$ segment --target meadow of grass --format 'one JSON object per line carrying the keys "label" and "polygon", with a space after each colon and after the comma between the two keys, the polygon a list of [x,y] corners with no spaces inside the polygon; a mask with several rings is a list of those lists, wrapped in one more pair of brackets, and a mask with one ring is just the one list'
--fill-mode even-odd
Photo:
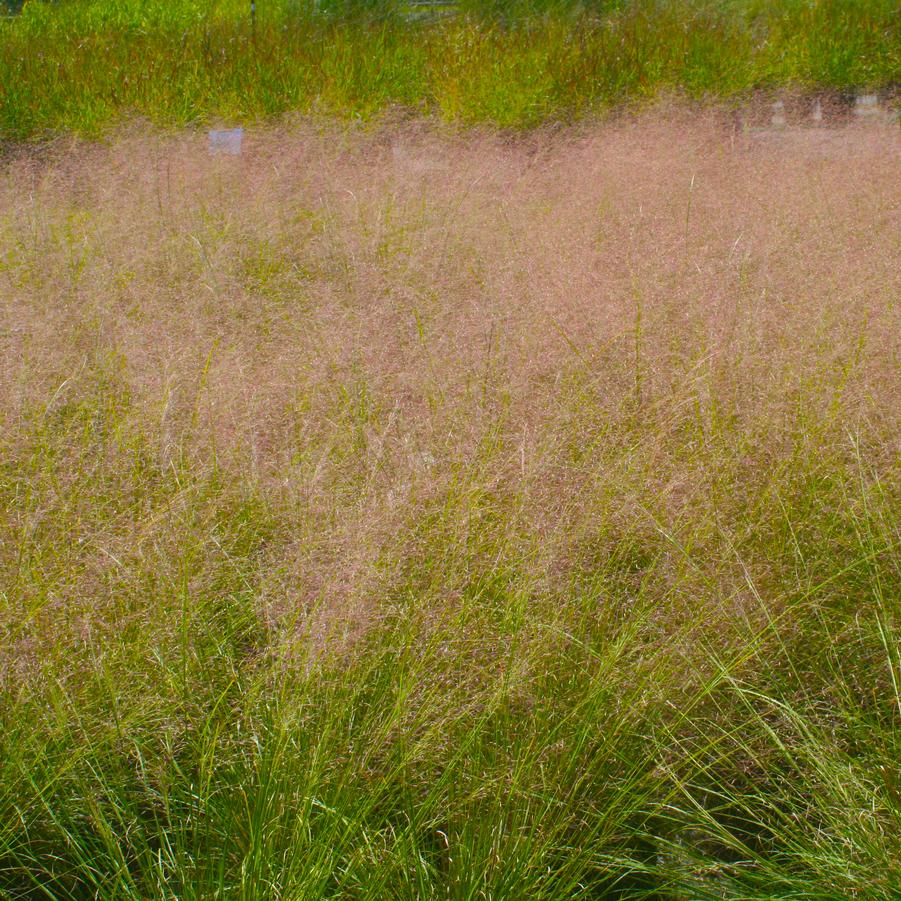
{"label": "meadow of grass", "polygon": [[672,91],[691,97],[738,98],[766,90],[894,90],[901,81],[901,18],[897,0],[460,0],[454,17],[407,22],[403,0],[322,0],[318,5],[291,0],[258,0],[255,26],[250,24],[249,0],[170,0],[69,0],[57,3],[30,1],[19,15],[0,21],[0,139],[43,138],[66,130],[95,135],[123,117],[143,117],[167,126],[212,121],[259,121],[291,110],[370,118],[394,107],[427,112],[449,121],[527,128],[551,120],[563,122]]}
{"label": "meadow of grass", "polygon": [[0,890],[2,898],[893,899],[901,893],[901,696],[898,425],[901,204],[899,130],[884,127],[736,136],[718,116],[661,109],[578,132],[453,136],[421,123],[367,131],[303,125],[250,132],[242,158],[209,158],[200,136],[136,128],[103,144],[67,142],[7,158],[0,173]]}

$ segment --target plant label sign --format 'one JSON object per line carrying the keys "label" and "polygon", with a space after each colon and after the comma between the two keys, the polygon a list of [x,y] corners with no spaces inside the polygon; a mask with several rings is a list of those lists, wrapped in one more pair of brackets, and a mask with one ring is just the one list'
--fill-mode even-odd
{"label": "plant label sign", "polygon": [[242,151],[243,127],[228,129],[215,129],[209,131],[209,153],[216,154],[240,155]]}

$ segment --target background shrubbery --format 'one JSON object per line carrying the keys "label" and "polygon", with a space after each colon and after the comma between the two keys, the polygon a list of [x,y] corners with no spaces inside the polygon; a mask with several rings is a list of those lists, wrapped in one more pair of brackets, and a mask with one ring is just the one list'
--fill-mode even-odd
{"label": "background shrubbery", "polygon": [[260,0],[252,29],[248,2],[181,0],[163,4],[149,0],[70,0],[56,4],[31,0],[20,16],[0,22],[0,134],[9,140],[45,136],[67,129],[92,135],[123,116],[138,115],[166,125],[226,119],[248,121],[292,111],[368,117],[397,106],[435,114],[452,121],[527,128],[548,121],[566,121],[613,106],[676,90],[691,97],[740,97],[756,90],[778,88],[847,90],[891,88],[901,81],[901,27],[896,0],[731,0],[623,0],[593,3],[531,0],[461,0],[455,16],[409,20],[411,8],[393,0],[324,0],[317,6],[292,0]]}

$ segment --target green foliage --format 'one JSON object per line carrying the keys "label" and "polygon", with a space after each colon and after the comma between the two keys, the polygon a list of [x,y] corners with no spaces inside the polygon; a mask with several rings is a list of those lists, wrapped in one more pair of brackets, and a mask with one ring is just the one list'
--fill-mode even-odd
{"label": "green foliage", "polygon": [[[568,599],[565,617],[521,606],[522,588],[515,573],[477,580],[443,622],[424,630],[414,612],[376,627],[348,661],[318,660],[313,649],[294,649],[291,661],[274,658],[251,607],[259,581],[254,560],[275,533],[272,506],[224,486],[213,470],[158,470],[143,438],[116,436],[115,419],[128,406],[113,384],[101,382],[83,402],[44,419],[31,448],[3,472],[4,495],[25,484],[48,524],[27,537],[6,569],[4,602],[28,615],[8,641],[55,622],[44,606],[79,573],[79,549],[65,547],[79,497],[98,528],[106,510],[141,511],[142,518],[173,517],[165,550],[119,561],[126,578],[105,590],[117,600],[102,631],[68,644],[60,627],[58,651],[36,663],[39,671],[2,687],[0,889],[10,897],[364,898],[485,897],[574,898],[892,896],[899,886],[896,837],[901,818],[897,781],[899,711],[886,676],[898,677],[897,638],[887,599],[901,588],[889,562],[888,497],[850,469],[837,494],[852,493],[825,518],[811,510],[803,486],[784,505],[811,586],[786,596],[788,614],[767,624],[729,657],[711,643],[687,683],[677,658],[654,634],[655,597],[641,589],[616,620],[595,616],[603,586],[647,584],[658,556],[649,548],[611,558],[595,589]],[[116,458],[97,473],[84,466],[60,493],[60,448]],[[854,537],[844,555],[822,556],[821,534],[838,530]],[[767,551],[791,569],[795,548]],[[443,553],[439,535],[419,564]]]}
{"label": "green foliage", "polygon": [[251,24],[248,3],[225,0],[212,4],[188,0],[162,4],[143,0],[82,0],[54,4],[32,0],[18,17],[4,21],[0,53],[0,134],[9,140],[45,136],[64,129],[93,135],[121,116],[137,115],[168,124],[267,117],[292,110],[369,117],[396,105],[434,112],[453,120],[524,128],[549,120],[564,120],[673,88],[695,96],[735,96],[756,88],[780,84],[834,88],[891,86],[901,74],[901,34],[895,0],[824,0],[790,3],[693,0],[594,2],[527,0],[462,2],[454,15],[410,19],[408,7],[393,0],[323,0],[321,4],[259,0],[255,24]]}

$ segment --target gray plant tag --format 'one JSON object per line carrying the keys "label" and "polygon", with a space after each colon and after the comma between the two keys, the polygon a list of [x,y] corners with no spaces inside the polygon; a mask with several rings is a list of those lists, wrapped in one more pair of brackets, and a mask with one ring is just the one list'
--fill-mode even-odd
{"label": "gray plant tag", "polygon": [[209,152],[212,154],[219,154],[240,155],[242,151],[243,127],[228,129],[215,129],[209,131]]}

